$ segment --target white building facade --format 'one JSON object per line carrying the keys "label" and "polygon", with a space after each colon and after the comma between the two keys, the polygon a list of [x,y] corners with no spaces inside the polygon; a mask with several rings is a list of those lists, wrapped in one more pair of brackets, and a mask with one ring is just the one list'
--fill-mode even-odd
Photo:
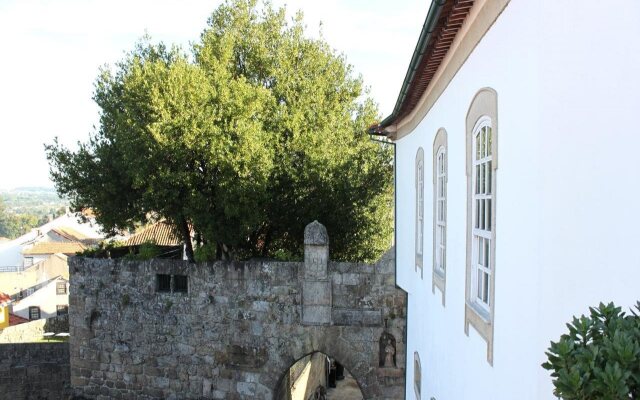
{"label": "white building facade", "polygon": [[57,277],[44,284],[31,294],[24,298],[13,302],[12,307],[12,313],[26,319],[34,320],[59,316],[68,314],[69,298],[69,281],[61,277]]}
{"label": "white building facade", "polygon": [[549,373],[541,367],[551,340],[558,340],[572,316],[589,312],[587,307],[611,301],[627,309],[640,299],[639,215],[637,211],[640,192],[640,137],[635,119],[640,109],[640,2],[624,0],[614,6],[595,1],[517,0],[442,1],[433,2],[394,112],[371,132],[391,138],[396,146],[396,240],[398,285],[408,292],[407,399],[448,400],[475,399],[497,400],[555,399]]}

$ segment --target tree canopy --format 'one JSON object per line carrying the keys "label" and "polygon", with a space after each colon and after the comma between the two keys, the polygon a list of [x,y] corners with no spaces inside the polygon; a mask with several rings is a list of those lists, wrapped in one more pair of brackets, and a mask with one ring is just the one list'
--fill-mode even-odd
{"label": "tree canopy", "polygon": [[36,215],[28,214],[15,214],[7,211],[2,199],[0,199],[0,237],[12,239],[16,238],[26,233],[31,229],[41,224],[42,221]]}
{"label": "tree canopy", "polygon": [[259,6],[255,0],[229,0],[214,11],[202,35],[189,52],[145,39],[112,69],[104,68],[96,81],[94,98],[101,110],[99,126],[86,142],[73,151],[55,142],[46,146],[52,178],[59,193],[69,199],[74,209],[91,208],[108,233],[128,228],[138,223],[161,219],[171,221],[186,240],[195,231],[196,252],[207,257],[300,257],[305,224],[317,219],[326,226],[331,237],[332,259],[372,261],[392,243],[392,152],[388,145],[370,141],[366,131],[378,118],[377,108],[343,56],[337,53],[322,39],[310,38],[305,32],[301,13],[288,22],[283,8],[275,9],[268,2]]}

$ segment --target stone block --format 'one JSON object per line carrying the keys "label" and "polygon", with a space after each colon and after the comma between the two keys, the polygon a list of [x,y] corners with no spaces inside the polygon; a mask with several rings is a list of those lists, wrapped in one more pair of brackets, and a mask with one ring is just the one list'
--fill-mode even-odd
{"label": "stone block", "polygon": [[256,388],[256,384],[251,382],[238,382],[237,385],[237,390],[238,394],[245,396],[249,398],[253,398],[255,394]]}
{"label": "stone block", "polygon": [[331,306],[323,305],[312,305],[306,306],[306,304],[303,308],[303,314],[302,323],[305,325],[329,325],[331,322]]}
{"label": "stone block", "polygon": [[327,279],[328,275],[327,267],[329,256],[329,252],[328,247],[311,245],[305,245],[304,264],[304,279]]}
{"label": "stone block", "polygon": [[338,309],[334,308],[332,311],[332,320],[334,325],[347,326],[361,326],[363,322],[363,313],[361,310],[347,309]]}
{"label": "stone block", "polygon": [[382,314],[381,310],[377,309],[378,310],[364,310],[363,313],[362,324],[365,326],[382,326]]}
{"label": "stone block", "polygon": [[310,305],[331,305],[331,289],[332,289],[330,281],[303,281],[303,303],[305,306]]}

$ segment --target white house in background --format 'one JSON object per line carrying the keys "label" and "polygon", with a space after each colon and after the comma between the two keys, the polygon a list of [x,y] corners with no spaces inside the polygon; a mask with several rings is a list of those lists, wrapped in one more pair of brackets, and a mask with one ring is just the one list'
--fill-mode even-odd
{"label": "white house in background", "polygon": [[611,301],[627,309],[640,298],[640,259],[637,252],[640,241],[640,140],[638,116],[640,104],[640,1],[624,0],[612,3],[590,0],[436,0],[431,5],[393,114],[371,129],[371,133],[388,136],[396,145],[396,215],[397,283],[408,292],[408,332],[407,399],[462,400],[466,399],[505,400],[554,399],[549,373],[541,367],[551,340],[558,340],[572,316],[589,312],[587,307]]}
{"label": "white house in background", "polygon": [[58,277],[38,286],[41,286],[31,294],[19,300],[14,301],[12,305],[12,313],[26,319],[32,320],[44,318],[48,318],[67,314],[69,302],[69,284],[68,280],[62,277]]}
{"label": "white house in background", "polygon": [[[94,244],[104,236],[100,231],[100,227],[91,218],[89,222],[79,222],[77,214],[67,213],[16,239],[0,243],[0,272],[17,270],[28,267],[49,256],[56,253],[73,254],[87,246]],[[68,243],[76,243],[69,246]]]}
{"label": "white house in background", "polygon": [[41,283],[46,282],[56,277],[61,276],[66,279],[69,279],[69,269],[66,255],[62,254],[54,254],[47,259],[37,263],[30,267],[20,271],[14,272],[6,272],[0,273],[0,291],[11,295],[15,295],[22,291],[26,294],[27,290]]}

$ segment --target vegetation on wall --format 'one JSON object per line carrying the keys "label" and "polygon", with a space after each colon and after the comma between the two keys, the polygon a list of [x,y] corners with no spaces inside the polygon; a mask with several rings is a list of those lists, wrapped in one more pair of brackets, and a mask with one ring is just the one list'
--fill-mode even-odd
{"label": "vegetation on wall", "polygon": [[574,317],[571,323],[566,324],[570,333],[562,335],[558,342],[552,342],[547,355],[549,360],[542,365],[552,372],[555,396],[568,400],[593,400],[597,399],[624,400],[640,398],[640,314],[640,301],[629,316],[611,302],[607,305],[601,304],[596,308],[590,308],[589,316]]}
{"label": "vegetation on wall", "polygon": [[193,239],[200,259],[223,258],[272,257],[284,254],[301,256],[304,226],[316,218],[326,226],[331,237],[332,259],[372,261],[390,246],[392,231],[392,152],[388,146],[370,140],[365,130],[378,119],[378,110],[342,55],[337,54],[324,40],[306,36],[301,13],[288,23],[284,9],[274,9],[269,2],[259,8],[255,0],[229,0],[213,13],[204,32],[189,53],[145,39],[112,70],[103,69],[96,82],[94,99],[102,110],[98,130],[74,151],[55,143],[46,146],[52,178],[60,195],[69,198],[73,209],[92,208],[98,221],[111,233],[162,217],[174,224],[187,243],[187,257],[194,259]]}

